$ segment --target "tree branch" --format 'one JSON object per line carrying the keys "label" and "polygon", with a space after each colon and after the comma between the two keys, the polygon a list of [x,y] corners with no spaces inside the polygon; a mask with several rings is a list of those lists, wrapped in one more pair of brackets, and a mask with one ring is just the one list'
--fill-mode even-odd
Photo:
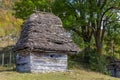
{"label": "tree branch", "polygon": [[113,20],[115,21],[110,21],[104,25],[106,26],[110,24],[115,22],[120,21],[120,20]]}
{"label": "tree branch", "polygon": [[75,26],[71,26],[70,29],[76,33],[81,37],[83,37],[80,31],[78,31],[80,30],[73,27]]}
{"label": "tree branch", "polygon": [[103,9],[107,2],[107,0],[104,0],[102,5],[101,5],[100,9]]}
{"label": "tree branch", "polygon": [[97,5],[100,6],[101,0],[98,0],[98,1]]}
{"label": "tree branch", "polygon": [[115,7],[114,6],[107,8],[103,13],[101,16],[100,21],[100,25],[103,20],[104,15],[110,10],[114,9],[118,9],[119,11],[120,8],[119,7]]}
{"label": "tree branch", "polygon": [[105,29],[105,25],[104,24],[106,21],[105,22],[103,21],[103,27],[101,35],[101,44],[103,42],[104,36],[106,30]]}
{"label": "tree branch", "polygon": [[120,8],[118,7],[116,7],[112,6],[112,7],[107,8],[103,13],[101,16],[101,20],[102,20],[104,16],[108,11],[112,9],[116,9],[119,10]]}

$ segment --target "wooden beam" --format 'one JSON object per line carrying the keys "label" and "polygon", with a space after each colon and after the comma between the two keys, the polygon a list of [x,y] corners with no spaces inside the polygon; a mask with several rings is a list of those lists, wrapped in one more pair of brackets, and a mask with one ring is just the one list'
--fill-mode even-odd
{"label": "wooden beam", "polygon": [[4,66],[4,53],[2,53],[2,66]]}

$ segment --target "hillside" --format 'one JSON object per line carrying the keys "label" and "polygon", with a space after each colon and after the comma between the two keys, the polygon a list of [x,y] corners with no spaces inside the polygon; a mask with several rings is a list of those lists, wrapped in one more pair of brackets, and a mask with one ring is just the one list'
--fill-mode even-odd
{"label": "hillside", "polygon": [[20,25],[22,24],[22,20],[20,19],[16,19],[13,14],[14,12],[12,9],[13,1],[11,0],[2,0],[2,4],[0,6],[0,37],[4,37],[12,35],[13,36],[18,36],[20,32],[21,26]]}
{"label": "hillside", "polygon": [[[44,74],[36,73],[20,73],[13,71],[1,71],[0,69],[0,80],[118,80],[120,79],[108,76],[98,73],[87,70],[79,69],[75,70],[72,70],[68,72],[60,73],[59,72],[55,73],[42,73]],[[1,69],[3,70],[2,67]]]}
{"label": "hillside", "polygon": [[0,5],[0,65],[2,64],[1,57],[3,52],[5,55],[5,64],[8,63],[9,63],[9,55],[11,52],[10,53],[12,45],[14,45],[19,36],[21,29],[21,25],[23,21],[24,20],[18,19],[17,20],[13,14],[15,12],[12,10],[12,6],[14,2],[12,1],[19,1],[17,0],[2,0],[2,3]]}

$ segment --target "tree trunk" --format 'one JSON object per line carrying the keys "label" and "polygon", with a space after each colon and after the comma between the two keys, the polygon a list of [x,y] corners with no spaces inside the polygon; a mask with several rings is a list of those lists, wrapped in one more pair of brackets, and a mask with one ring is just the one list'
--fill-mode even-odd
{"label": "tree trunk", "polygon": [[94,33],[95,42],[96,46],[96,49],[98,54],[102,54],[103,42],[104,41],[101,41],[100,33],[98,31]]}
{"label": "tree trunk", "polygon": [[97,52],[100,54],[102,54],[102,45],[100,43],[97,48]]}
{"label": "tree trunk", "polygon": [[100,37],[98,35],[96,36],[95,37],[95,41],[97,52],[98,54],[102,54],[103,42],[102,42]]}

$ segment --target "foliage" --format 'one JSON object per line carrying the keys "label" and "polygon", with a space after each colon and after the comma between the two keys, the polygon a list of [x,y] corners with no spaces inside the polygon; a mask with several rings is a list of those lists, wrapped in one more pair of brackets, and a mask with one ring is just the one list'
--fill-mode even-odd
{"label": "foliage", "polygon": [[21,0],[17,2],[15,2],[15,3],[13,7],[13,8],[15,11],[15,16],[18,18],[20,18],[24,19],[28,18],[29,15],[37,11],[50,12],[51,10],[51,6],[50,8],[51,4],[49,3],[52,3],[52,0],[36,0],[38,1],[32,0]]}
{"label": "foliage", "polygon": [[20,33],[21,28],[20,25],[21,25],[23,21],[20,19],[16,19],[12,14],[13,11],[11,10],[13,2],[11,1],[6,0],[2,0],[2,7],[0,9],[0,13],[1,11],[0,16],[0,36],[2,36],[3,37],[12,35],[13,36],[18,36]]}
{"label": "foliage", "polygon": [[107,33],[105,37],[105,42],[106,48],[105,49],[107,53],[107,54],[111,55],[113,57],[120,58],[120,50],[119,52],[120,46],[119,48],[120,44],[120,41],[119,43],[120,38],[119,33],[120,35],[120,26],[119,28],[120,24],[119,22],[117,23],[112,23],[111,27],[108,27],[108,29]]}
{"label": "foliage", "polygon": [[94,39],[95,46],[96,48],[98,53],[102,53],[104,38],[106,30],[109,25],[110,28],[111,24],[109,23],[113,22],[117,22],[115,21],[119,20],[117,12],[118,14],[119,10],[119,5],[120,1],[118,0],[98,0],[99,1],[93,0],[95,1],[88,0],[82,1],[84,0],[79,1],[81,0],[37,0],[39,1],[27,0],[28,1],[21,0],[20,2],[16,2],[13,9],[15,10],[15,13],[16,17],[22,18],[25,19],[32,13],[35,11],[33,10],[42,11],[51,12],[55,14],[60,17],[63,23],[64,27],[70,31],[71,30],[77,34],[79,36],[83,38],[84,42],[88,44],[88,48],[90,45],[89,45],[90,43],[93,35]]}
{"label": "foliage", "polygon": [[77,34],[76,33],[71,31],[71,36],[73,41],[82,49],[84,49],[85,46],[84,43],[83,39]]}
{"label": "foliage", "polygon": [[107,66],[109,61],[107,60],[107,56],[101,55],[95,52],[97,51],[94,50],[90,50],[92,51],[88,54],[89,56],[89,61],[90,69],[96,71],[107,74],[108,73]]}
{"label": "foliage", "polygon": [[23,21],[19,19],[15,19],[12,15],[13,14],[9,12],[4,10],[1,10],[2,13],[0,13],[0,19],[1,17],[0,23],[0,27],[1,33],[0,31],[0,36],[8,36],[6,35],[14,34],[15,36],[15,34],[20,32],[20,25],[22,22]]}
{"label": "foliage", "polygon": [[13,13],[12,6],[15,1],[19,1],[17,0],[2,0],[2,2],[0,6],[0,66],[1,64],[1,56],[3,52],[5,55],[5,59],[4,57],[5,61],[5,66],[11,66],[7,63],[10,63],[9,58],[10,60],[10,56],[9,56],[11,52],[12,47],[10,46],[13,45],[14,45],[16,41],[16,39],[17,39],[19,35],[21,30],[21,26],[20,26],[23,22],[24,21],[20,19],[16,19],[12,14]]}
{"label": "foliage", "polygon": [[95,50],[91,49],[87,56],[87,58],[89,58],[87,63],[85,62],[84,55],[83,53],[80,53],[76,55],[69,55],[68,60],[68,65],[69,69],[76,69],[77,68],[89,70],[99,72],[105,74],[109,74],[109,71],[107,70],[107,66],[110,61],[108,60],[108,56],[106,55],[101,55],[97,53],[96,52]]}
{"label": "foliage", "polygon": [[[102,53],[103,44],[105,33],[107,29],[108,25],[109,27],[111,26],[111,22],[115,22],[119,20],[118,14],[117,14],[119,11],[119,5],[120,1],[116,0],[112,1],[113,0],[101,0],[95,1],[97,0],[92,1],[88,0],[84,1],[75,0],[69,1],[71,0],[64,0],[58,1],[60,0],[55,0],[55,2],[53,4],[53,13],[54,13],[59,16],[62,20],[65,27],[66,28],[71,30],[75,32],[80,36],[82,37],[85,43],[90,43],[92,35],[94,36],[95,44],[96,48],[98,53]],[[61,11],[56,11],[59,10]],[[60,7],[57,7],[58,6]]]}

